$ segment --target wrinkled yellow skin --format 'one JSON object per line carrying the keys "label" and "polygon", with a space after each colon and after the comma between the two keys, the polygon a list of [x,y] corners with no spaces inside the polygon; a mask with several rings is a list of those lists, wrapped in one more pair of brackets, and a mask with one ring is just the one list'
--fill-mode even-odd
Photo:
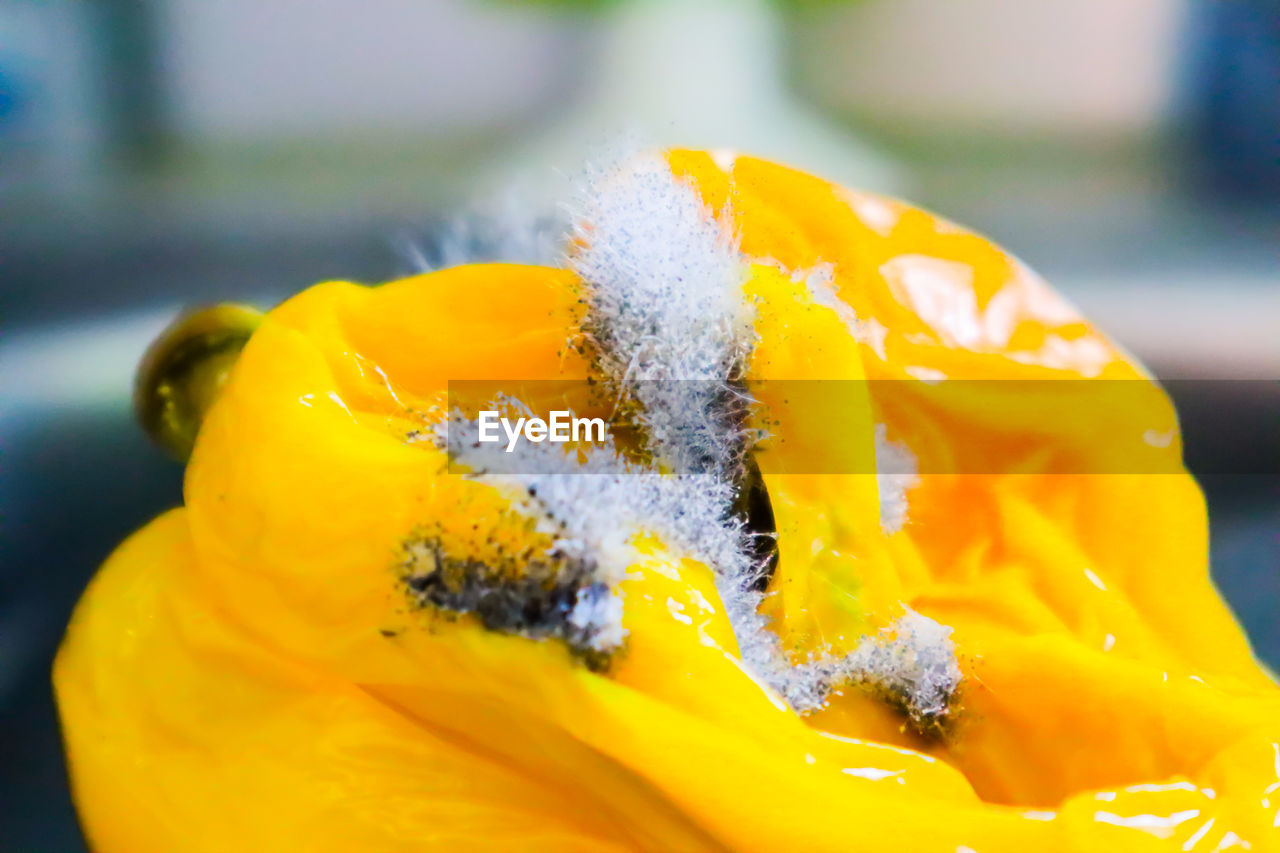
{"label": "wrinkled yellow skin", "polygon": [[[560,644],[486,632],[470,618],[442,620],[411,605],[394,568],[401,542],[424,520],[437,521],[451,550],[473,554],[507,497],[491,487],[444,472],[442,451],[404,438],[452,378],[585,378],[590,366],[571,346],[580,319],[577,281],[564,270],[494,265],[459,268],[370,288],[343,283],[320,284],[272,311],[252,338],[202,428],[186,474],[185,507],[166,513],[123,543],[80,602],[54,672],[79,811],[96,851],[747,850],[1098,851],[1274,849],[1280,828],[1280,696],[1207,579],[1204,501],[1188,475],[922,475],[901,532],[882,531],[874,476],[768,474],[782,557],[765,606],[789,649],[848,648],[908,606],[953,628],[964,679],[954,723],[942,739],[921,739],[890,706],[849,688],[808,718],[795,715],[743,670],[708,567],[674,559],[652,538],[622,587],[627,646],[603,675],[590,672]],[[1076,355],[1090,375],[1146,382],[1139,370],[1018,264],[984,239],[901,203],[851,193],[763,161],[674,152],[668,159],[715,210],[728,203],[751,267],[758,336],[749,378],[897,378],[1077,378]],[[927,423],[902,404],[875,413],[922,460],[953,445],[1019,433],[998,408],[966,412]],[[894,276],[922,256],[968,268],[980,332],[960,336],[926,303],[913,303]],[[836,288],[860,320],[876,319],[887,331],[882,342],[858,341],[835,310],[813,303],[789,272],[833,262]],[[799,407],[765,397],[763,406],[785,439],[775,454],[799,454],[824,436]],[[870,448],[872,425],[867,418],[847,424],[848,447]],[[1152,429],[1173,425],[1170,407],[1153,387]]]}

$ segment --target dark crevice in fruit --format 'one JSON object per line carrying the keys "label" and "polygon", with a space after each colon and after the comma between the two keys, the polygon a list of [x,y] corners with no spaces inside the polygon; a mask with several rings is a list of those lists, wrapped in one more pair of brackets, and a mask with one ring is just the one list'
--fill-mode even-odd
{"label": "dark crevice in fruit", "polygon": [[737,495],[732,512],[742,520],[749,539],[749,547],[759,569],[750,581],[749,588],[758,592],[764,592],[774,576],[779,560],[776,522],[770,497],[760,469],[752,454],[748,453],[743,460],[743,473],[739,481]]}

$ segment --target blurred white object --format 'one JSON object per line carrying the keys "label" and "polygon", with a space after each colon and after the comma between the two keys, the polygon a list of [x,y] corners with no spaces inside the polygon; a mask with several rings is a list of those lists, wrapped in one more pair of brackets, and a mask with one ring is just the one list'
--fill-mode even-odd
{"label": "blurred white object", "polygon": [[1280,375],[1280,288],[1275,288],[1273,275],[1145,273],[1055,278],[1055,283],[1087,317],[1165,379],[1248,379],[1271,380]]}
{"label": "blurred white object", "polygon": [[917,127],[950,127],[993,135],[1049,132],[1085,136],[1125,136],[1146,131],[1164,118],[1172,98],[1181,24],[1186,12],[1186,0],[869,0],[833,6],[807,16],[797,32],[796,62],[807,84],[822,103],[860,115]]}
{"label": "blurred white object", "polygon": [[162,6],[165,62],[179,135],[194,143],[263,142],[326,139],[359,140],[399,133],[438,138],[505,128],[539,114],[564,90],[573,71],[577,30],[567,18],[516,5],[466,0],[272,0],[169,0]]}
{"label": "blurred white object", "polygon": [[547,163],[575,172],[590,144],[603,144],[624,132],[646,144],[732,150],[780,161],[843,183],[884,192],[903,192],[903,175],[891,160],[800,102],[786,87],[783,58],[784,26],[771,0],[630,0],[607,12],[596,48],[596,63],[574,112],[535,139],[520,155],[528,163]]}
{"label": "blurred white object", "polygon": [[70,321],[8,333],[0,342],[0,424],[9,418],[28,416],[38,410],[128,409],[134,373],[147,347],[182,309],[179,303],[133,314]]}

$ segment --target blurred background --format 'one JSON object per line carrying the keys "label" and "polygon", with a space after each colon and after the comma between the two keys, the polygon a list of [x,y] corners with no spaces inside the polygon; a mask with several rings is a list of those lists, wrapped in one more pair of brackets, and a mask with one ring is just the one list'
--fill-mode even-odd
{"label": "blurred background", "polygon": [[269,304],[326,277],[376,282],[409,272],[456,209],[514,183],[527,198],[542,199],[594,147],[627,130],[655,143],[731,147],[780,159],[846,183],[902,196],[986,233],[1028,261],[1162,378],[1204,380],[1171,385],[1184,420],[1189,461],[1210,498],[1213,573],[1249,630],[1261,658],[1280,666],[1280,404],[1280,107],[1280,0],[631,0],[528,3],[475,0],[0,0],[0,851],[83,851],[69,798],[49,685],[49,664],[73,602],[111,546],[158,511],[180,501],[181,469],[145,442],[128,409],[132,369],[147,342],[182,305],[230,299]]}

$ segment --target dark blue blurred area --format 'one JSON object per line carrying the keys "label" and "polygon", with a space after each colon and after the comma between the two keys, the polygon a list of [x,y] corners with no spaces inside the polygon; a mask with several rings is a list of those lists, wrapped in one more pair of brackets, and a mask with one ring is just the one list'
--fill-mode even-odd
{"label": "dark blue blurred area", "polygon": [[0,542],[0,716],[0,848],[8,852],[53,853],[83,849],[68,790],[50,684],[51,659],[72,607],[100,562],[118,542],[152,516],[181,501],[181,468],[150,447],[128,412],[79,414],[70,411],[26,424],[5,421],[2,425],[0,510],[4,530]]}
{"label": "dark blue blurred area", "polygon": [[1273,202],[1280,197],[1280,3],[1273,0],[1205,0],[1194,5],[1191,27],[1195,48],[1188,84],[1192,139],[1202,160],[1203,178],[1219,191]]}
{"label": "dark blue blurred area", "polygon": [[12,121],[20,103],[20,98],[12,74],[8,75],[0,74],[0,120],[7,120]]}

